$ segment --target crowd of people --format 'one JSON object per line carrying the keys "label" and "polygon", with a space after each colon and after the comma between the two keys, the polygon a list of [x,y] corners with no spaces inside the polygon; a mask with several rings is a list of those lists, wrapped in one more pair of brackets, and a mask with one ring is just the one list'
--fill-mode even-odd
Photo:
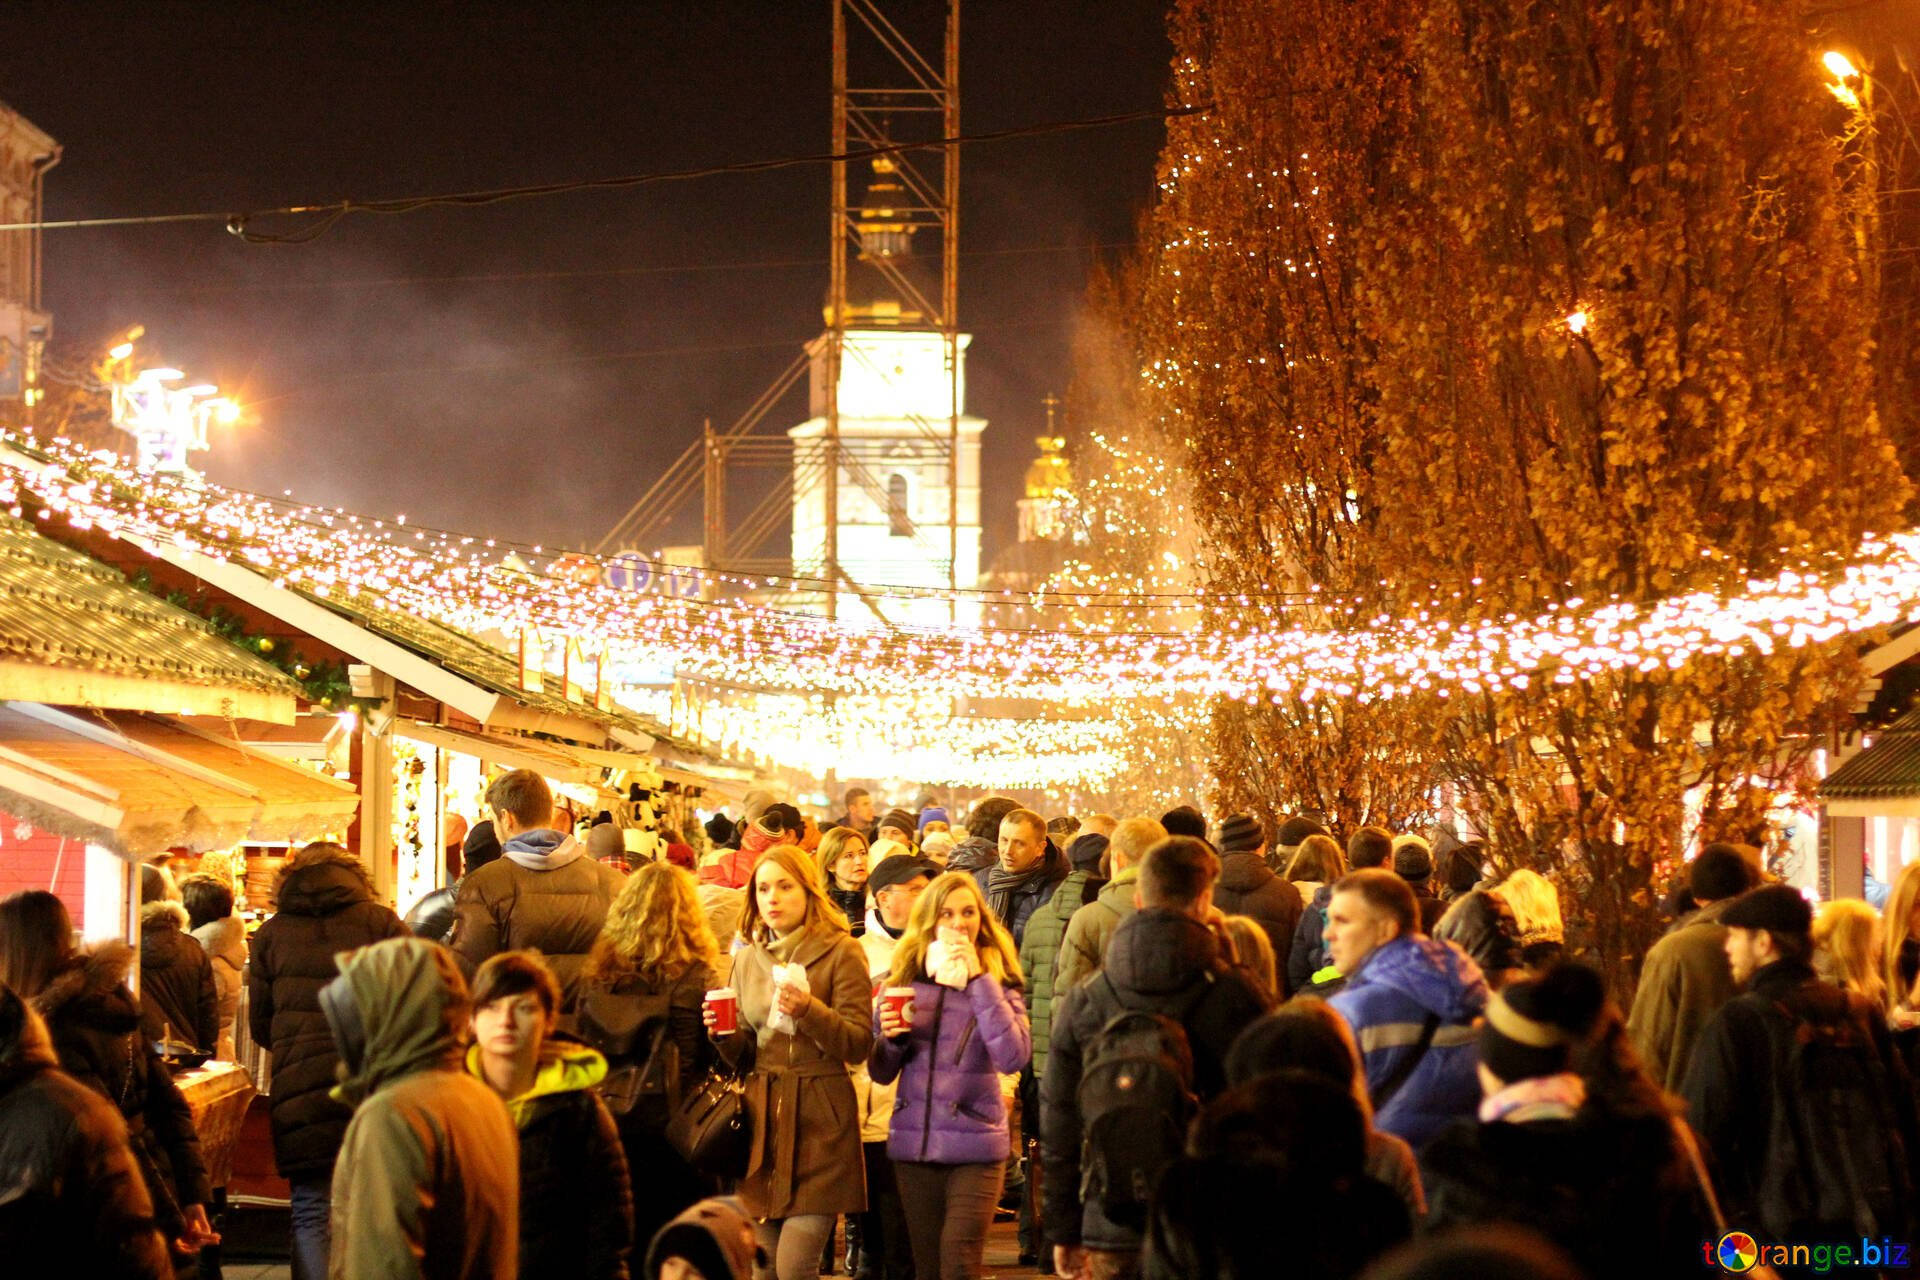
{"label": "crowd of people", "polygon": [[1890,885],[1885,913],[1845,898],[1821,906],[1765,876],[1752,849],[1711,845],[1687,863],[1671,929],[1647,954],[1630,1009],[1616,1007],[1598,971],[1569,956],[1555,887],[1532,870],[1492,875],[1479,845],[1364,826],[1340,842],[1310,815],[1270,825],[1254,814],[1046,817],[999,796],[976,801],[958,824],[933,803],[881,811],[862,789],[824,829],[793,806],[756,795],[738,822],[718,814],[671,859],[630,866],[620,840],[566,831],[540,776],[519,770],[495,779],[449,883],[402,919],[377,899],[361,860],[333,844],[307,845],[281,868],[273,913],[248,942],[220,876],[143,875],[142,945],[79,948],[58,897],[30,891],[0,901],[0,1251],[30,1274],[168,1277],[216,1239],[200,1143],[162,1053],[176,1042],[230,1054],[243,974],[247,1032],[270,1053],[274,1161],[290,1186],[294,1276],[804,1278],[842,1269],[866,1280],[962,1280],[980,1275],[995,1215],[1015,1215],[1022,1260],[1066,1278],[1680,1275],[1712,1268],[1727,1232],[1747,1232],[1784,1269],[1857,1260],[1893,1267],[1920,1225],[1920,1136],[1914,1072],[1920,1028],[1920,862]]}

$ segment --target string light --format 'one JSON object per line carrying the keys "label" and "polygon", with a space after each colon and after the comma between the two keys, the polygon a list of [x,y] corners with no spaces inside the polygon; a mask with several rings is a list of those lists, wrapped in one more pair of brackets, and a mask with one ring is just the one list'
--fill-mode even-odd
{"label": "string light", "polygon": [[393,522],[328,508],[283,509],[265,500],[138,471],[117,459],[55,444],[29,478],[13,468],[0,481],[0,503],[245,565],[286,586],[440,619],[469,631],[538,629],[603,645],[620,660],[670,664],[684,676],[736,684],[885,697],[906,688],[937,700],[1027,698],[1073,707],[1227,697],[1247,701],[1332,694],[1366,698],[1524,688],[1539,680],[1570,683],[1616,671],[1674,669],[1693,659],[1829,643],[1846,635],[1920,619],[1920,531],[1866,540],[1851,559],[1790,567],[1722,595],[1700,590],[1651,603],[1569,601],[1533,617],[1456,623],[1436,605],[1335,630],[1289,626],[1284,608],[1259,599],[1206,612],[1182,630],[880,627],[797,614],[755,602],[639,596],[505,566],[485,555],[483,541],[444,533],[402,538]]}

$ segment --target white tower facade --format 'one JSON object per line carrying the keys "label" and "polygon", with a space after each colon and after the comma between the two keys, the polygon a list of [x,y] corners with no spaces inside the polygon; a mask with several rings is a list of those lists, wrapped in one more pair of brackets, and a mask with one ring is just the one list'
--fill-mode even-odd
{"label": "white tower facade", "polygon": [[[850,329],[844,335],[838,392],[841,461],[837,483],[837,556],[843,571],[858,584],[947,589],[950,549],[956,552],[951,582],[964,592],[978,586],[980,567],[980,439],[986,420],[965,413],[965,355],[971,335],[958,335],[960,369],[949,377],[945,336],[936,330]],[[828,342],[825,336],[811,345],[810,419],[788,430],[796,450],[792,553],[795,575],[818,578],[825,573],[828,504],[825,460]],[[889,622],[944,625],[952,618],[946,598],[896,598],[877,601]],[[959,406],[957,456],[948,463],[949,428],[956,396]],[[843,596],[840,615],[850,621],[873,616]],[[963,599],[957,621],[977,622],[977,609]],[[950,516],[957,524],[957,538],[950,536]]]}

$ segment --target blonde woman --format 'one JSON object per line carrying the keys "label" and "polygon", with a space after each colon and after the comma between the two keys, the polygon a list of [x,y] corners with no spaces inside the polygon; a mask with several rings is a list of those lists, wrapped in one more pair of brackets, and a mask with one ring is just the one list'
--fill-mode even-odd
{"label": "blonde woman", "polygon": [[1269,1005],[1278,1005],[1284,997],[1278,986],[1277,959],[1270,937],[1260,921],[1245,915],[1226,915],[1224,919],[1226,931],[1232,941],[1238,963],[1249,972]]}
{"label": "blonde woman", "polygon": [[[714,1054],[702,1026],[701,1012],[705,991],[717,984],[718,947],[701,905],[694,876],[667,863],[644,863],[628,878],[615,898],[583,969],[579,1013],[582,1034],[608,1055],[610,1070],[645,1066],[660,1019],[665,1019],[666,1035],[660,1051],[673,1053],[683,1097],[707,1072]],[[659,1227],[708,1193],[705,1182],[663,1137],[667,1116],[663,1099],[644,1099],[616,1119],[633,1184],[635,1240],[644,1244]],[[605,1027],[631,1028],[636,1032],[618,1047],[596,1032]]]}
{"label": "blonde woman", "polygon": [[1903,1030],[1920,1026],[1920,859],[1902,868],[1889,895],[1884,928],[1882,977],[1894,1027]]}
{"label": "blonde woman", "polygon": [[865,932],[867,885],[870,865],[868,841],[852,828],[835,827],[822,834],[815,856],[822,883],[828,897],[848,920],[851,934],[857,938]]}
{"label": "blonde woman", "polygon": [[[756,1268],[756,1280],[812,1280],[819,1275],[823,1249],[837,1215],[863,1212],[866,1206],[862,1145],[848,1065],[864,1061],[872,1043],[872,999],[864,952],[848,931],[847,919],[826,895],[813,860],[795,844],[768,848],[752,872],[740,925],[745,946],[736,957],[731,981],[738,998],[738,1030],[713,1038],[722,1056],[747,1074],[747,1101],[755,1123],[753,1152],[738,1190],[771,1265]],[[710,1006],[702,1013],[712,1036],[714,1015]]]}
{"label": "blonde woman", "polygon": [[1886,989],[1881,969],[1882,957],[1881,918],[1874,908],[1862,900],[1846,898],[1829,901],[1820,908],[1813,925],[1814,967],[1823,979],[1863,996],[1878,1012],[1887,1009]]}
{"label": "blonde woman", "polygon": [[879,1036],[867,1061],[873,1079],[882,1085],[899,1080],[887,1143],[905,1209],[916,1274],[931,1280],[973,1280],[981,1274],[985,1240],[1001,1190],[1010,1137],[1000,1076],[1020,1071],[1031,1058],[1032,1042],[1021,992],[1022,976],[1013,937],[995,917],[973,876],[951,871],[936,878],[919,899],[895,951],[889,986],[913,988],[910,1018],[884,1000],[875,1018]]}

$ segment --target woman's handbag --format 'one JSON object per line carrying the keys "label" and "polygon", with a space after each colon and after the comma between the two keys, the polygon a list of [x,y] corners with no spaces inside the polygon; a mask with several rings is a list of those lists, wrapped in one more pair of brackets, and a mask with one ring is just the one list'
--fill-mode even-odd
{"label": "woman's handbag", "polygon": [[696,1171],[715,1178],[735,1181],[746,1174],[752,1149],[753,1119],[746,1101],[744,1080],[718,1066],[674,1108],[666,1128],[665,1138]]}

